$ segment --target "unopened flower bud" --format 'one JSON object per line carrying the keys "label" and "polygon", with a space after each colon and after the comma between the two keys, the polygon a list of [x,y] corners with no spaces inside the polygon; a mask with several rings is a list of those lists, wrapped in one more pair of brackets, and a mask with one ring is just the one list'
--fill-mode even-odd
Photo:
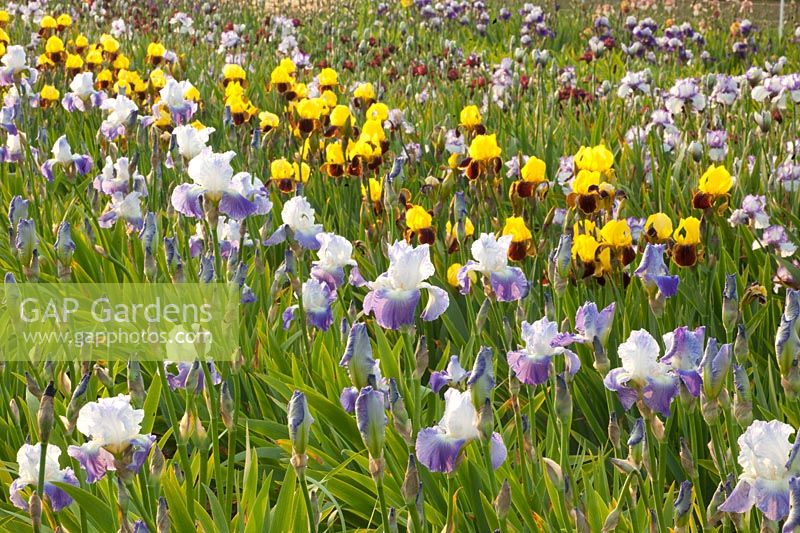
{"label": "unopened flower bud", "polygon": [[680,462],[688,477],[694,479],[697,474],[695,463],[692,453],[684,437],[680,437]]}
{"label": "unopened flower bud", "polygon": [[501,521],[505,520],[509,512],[511,504],[511,493],[508,479],[504,479],[503,483],[494,501],[494,508],[498,518]]}
{"label": "unopened flower bud", "polygon": [[151,479],[158,481],[161,477],[165,464],[165,458],[161,449],[156,443],[153,447],[153,451],[150,458],[149,471]]}
{"label": "unopened flower bud", "polygon": [[305,394],[297,390],[295,390],[289,403],[287,411],[289,435],[293,452],[292,463],[296,470],[302,470],[305,468],[307,461],[306,451],[310,435],[310,428],[314,420],[309,411],[307,401]]}
{"label": "unopened flower bud", "polygon": [[494,414],[490,399],[486,398],[478,413],[478,419],[477,426],[483,440],[487,442],[491,439],[494,429]]}
{"label": "unopened flower bud", "polygon": [[719,483],[716,490],[712,496],[706,511],[706,521],[708,527],[712,527],[719,523],[726,514],[719,510],[719,508],[726,499],[732,485],[731,481],[732,477]]}
{"label": "unopened flower bud", "polygon": [[146,397],[144,382],[139,362],[135,360],[128,361],[128,373],[127,380],[128,388],[131,398],[132,404],[137,407],[141,407]]}
{"label": "unopened flower bud", "polygon": [[159,501],[156,516],[156,525],[157,533],[170,533],[171,525],[167,503],[165,497],[159,497]]}
{"label": "unopened flower bud", "polygon": [[234,423],[235,403],[230,392],[230,389],[227,382],[223,382],[220,391],[220,415],[224,425],[230,431],[233,427]]}
{"label": "unopened flower bud", "polygon": [[561,466],[556,462],[548,458],[543,458],[545,466],[545,471],[549,479],[556,489],[563,493],[565,486],[564,477]]}
{"label": "unopened flower bud", "polygon": [[476,331],[482,331],[485,325],[488,315],[490,308],[490,301],[487,297],[483,302],[478,312],[476,317],[475,324]]}
{"label": "unopened flower bud", "polygon": [[749,353],[750,355],[748,338],[744,324],[739,324],[736,331],[736,335],[733,349],[736,362],[740,365],[742,365],[749,360]]}
{"label": "unopened flower bud", "polygon": [[738,322],[739,312],[739,300],[738,295],[736,274],[727,274],[722,296],[722,320],[725,329],[729,336],[736,326]]}
{"label": "unopened flower bud", "polygon": [[692,499],[692,483],[688,480],[684,480],[680,485],[679,493],[674,503],[674,519],[677,530],[684,531],[691,517]]}
{"label": "unopened flower bud", "polygon": [[644,418],[638,418],[635,423],[633,428],[630,433],[627,443],[629,450],[629,456],[631,461],[638,466],[642,464],[645,435]]}
{"label": "unopened flower bud", "polygon": [[107,369],[98,364],[94,364],[94,374],[98,379],[109,391],[113,391],[114,385],[113,381]]}
{"label": "unopened flower bud", "polygon": [[45,390],[40,403],[37,418],[40,439],[45,445],[49,440],[51,432],[53,428],[55,419],[54,412],[54,397],[56,393],[53,381],[50,382]]}
{"label": "unopened flower bud", "polygon": [[71,228],[69,222],[63,221],[58,227],[55,245],[56,256],[58,261],[58,278],[63,281],[69,281],[71,274],[71,265],[73,256],[76,246],[71,235]]}
{"label": "unopened flower bud", "polygon": [[619,506],[615,506],[611,511],[604,522],[603,526],[601,531],[604,533],[616,531],[618,524],[619,524],[621,512]]}
{"label": "unopened flower bud", "polygon": [[615,449],[619,448],[620,444],[620,436],[621,432],[616,412],[612,411],[609,417],[608,430],[607,430],[609,439]]}
{"label": "unopened flower bud", "polygon": [[86,373],[82,377],[78,385],[73,392],[72,396],[66,410],[66,418],[68,422],[68,427],[70,431],[73,428],[76,422],[80,409],[87,403],[86,392],[90,378],[90,374]]}
{"label": "unopened flower bud", "polygon": [[408,464],[401,489],[401,493],[406,504],[409,505],[415,502],[419,491],[420,484],[418,471],[415,457],[413,454],[409,454]]}
{"label": "unopened flower bud", "polygon": [[556,318],[556,313],[552,293],[549,289],[545,289],[543,295],[544,293],[544,304],[545,316],[552,322],[554,322]]}
{"label": "unopened flower bud", "polygon": [[425,335],[420,335],[416,347],[414,356],[415,358],[415,367],[413,373],[413,377],[417,379],[421,378],[425,371],[427,370],[429,362],[429,354],[427,346],[427,340]]}
{"label": "unopened flower bud", "polygon": [[9,411],[15,424],[19,426],[20,420],[20,412],[15,398],[11,398],[9,402]]}
{"label": "unopened flower bud", "polygon": [[694,161],[698,162],[702,160],[704,150],[702,144],[697,141],[692,141],[688,146],[687,151]]}
{"label": "unopened flower bud", "polygon": [[195,360],[192,364],[186,378],[185,389],[187,392],[194,393],[198,390],[199,381],[202,374],[202,371],[200,367],[200,360]]}
{"label": "unopened flower bud", "polygon": [[749,379],[746,371],[744,367],[739,365],[733,365],[734,394],[733,411],[735,418],[741,427],[745,427],[749,426],[753,419],[753,411],[752,394]]}
{"label": "unopened flower bud", "polygon": [[38,384],[30,373],[26,371],[25,374],[26,382],[26,386],[28,393],[35,397],[40,399],[42,395],[42,391]]}
{"label": "unopened flower bud", "polygon": [[568,424],[572,416],[573,408],[571,394],[567,383],[563,373],[556,375],[555,410],[558,419],[564,424]]}
{"label": "unopened flower bud", "polygon": [[393,417],[394,428],[404,439],[408,445],[413,444],[413,427],[395,378],[389,378],[389,407]]}
{"label": "unopened flower bud", "polygon": [[31,518],[32,526],[34,531],[39,531],[41,524],[42,506],[42,502],[40,497],[36,491],[34,491],[30,498],[28,503],[29,509],[29,513]]}

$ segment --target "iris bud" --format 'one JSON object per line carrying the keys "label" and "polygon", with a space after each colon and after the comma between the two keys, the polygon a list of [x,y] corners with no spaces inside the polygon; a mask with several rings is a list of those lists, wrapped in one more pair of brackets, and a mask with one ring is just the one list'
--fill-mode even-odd
{"label": "iris bud", "polygon": [[64,221],[59,225],[55,245],[56,256],[58,261],[57,275],[61,281],[69,281],[71,274],[71,265],[72,259],[76,246],[72,239],[70,226],[69,222]]}
{"label": "iris bud", "polygon": [[680,441],[680,462],[688,477],[693,478],[697,475],[697,472],[694,459],[691,451],[685,439],[681,436]]}
{"label": "iris bud", "polygon": [[555,411],[558,418],[563,424],[568,424],[572,416],[572,412],[573,408],[571,395],[564,374],[558,374],[555,378],[556,382],[555,403]]}
{"label": "iris bud", "polygon": [[752,394],[749,380],[745,368],[739,365],[733,365],[734,394],[733,413],[735,418],[742,428],[749,426],[753,419],[753,415]]}
{"label": "iris bud", "polygon": [[395,430],[400,434],[409,445],[413,444],[413,430],[412,423],[410,419],[402,397],[398,388],[395,378],[389,378],[389,395],[390,409],[392,413]]}
{"label": "iris bud", "polygon": [[685,531],[691,517],[692,497],[692,485],[690,481],[684,480],[680,485],[679,493],[674,503],[674,515],[676,531]]}
{"label": "iris bud", "polygon": [[[53,381],[50,381],[42,396],[38,411],[37,419],[40,439],[43,444],[43,450],[46,450],[46,444],[49,440],[54,424],[54,397],[56,392]],[[47,453],[43,451],[42,453]]]}
{"label": "iris bud", "polygon": [[233,399],[227,382],[223,382],[220,391],[220,415],[224,425],[229,430],[233,429],[234,422],[235,404]]}
{"label": "iris bud", "polygon": [[738,296],[736,274],[727,274],[723,291],[722,314],[722,320],[726,331],[729,336],[738,322],[739,310],[739,301]]}
{"label": "iris bud", "polygon": [[361,389],[355,403],[355,408],[358,428],[370,455],[370,471],[374,479],[380,479],[383,474],[383,451],[385,439],[385,430],[388,420],[385,413],[384,404],[384,394],[370,386]]}
{"label": "iris bud", "polygon": [[501,521],[505,520],[509,513],[511,502],[511,494],[508,479],[505,479],[494,501],[494,508],[498,518]]}
{"label": "iris bud", "polygon": [[408,464],[401,489],[401,493],[406,504],[409,505],[416,500],[420,488],[419,475],[415,457],[413,454],[409,454]]}
{"label": "iris bud", "polygon": [[156,527],[158,533],[170,533],[171,525],[166,499],[162,495],[159,499],[158,507],[156,515]]}
{"label": "iris bud", "polygon": [[292,444],[293,454],[291,461],[295,469],[300,471],[305,469],[307,462],[306,450],[310,434],[310,427],[314,420],[309,411],[306,398],[303,392],[295,390],[288,405],[288,427],[290,440]]}

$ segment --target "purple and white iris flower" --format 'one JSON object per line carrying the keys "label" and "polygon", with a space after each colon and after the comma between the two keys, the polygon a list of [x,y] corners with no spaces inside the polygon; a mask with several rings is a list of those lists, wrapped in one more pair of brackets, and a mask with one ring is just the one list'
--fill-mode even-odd
{"label": "purple and white iris flower", "polygon": [[[333,322],[333,314],[331,305],[336,300],[336,291],[324,282],[314,278],[309,278],[302,286],[302,296],[303,310],[307,319],[310,324],[324,332],[330,327]],[[283,325],[284,329],[288,329],[296,314],[299,307],[298,305],[294,305],[287,308],[283,314]]]}
{"label": "purple and white iris flower", "polygon": [[[205,212],[213,208],[235,220],[241,220],[257,212],[259,207],[246,196],[241,186],[245,173],[234,174],[230,162],[237,153],[230,151],[220,154],[207,149],[190,161],[187,171],[193,183],[185,183],[177,186],[173,191],[171,199],[173,207],[184,215],[197,218],[203,217]],[[202,197],[204,205],[200,205]]]}
{"label": "purple and white iris flower", "polygon": [[6,47],[5,53],[0,60],[2,67],[0,67],[0,86],[6,86],[13,85],[15,78],[19,74],[24,71],[35,72],[27,66],[27,59],[24,47],[20,45],[11,45]]}
{"label": "purple and white iris flower", "polygon": [[728,144],[727,146],[728,135],[726,131],[722,130],[709,130],[706,134],[706,143],[709,149],[709,160],[716,162],[721,162],[726,158],[728,151]]}
{"label": "purple and white iris flower", "polygon": [[778,521],[787,517],[790,509],[789,501],[790,487],[793,479],[795,484],[800,472],[800,463],[797,459],[798,443],[793,444],[788,440],[795,431],[793,427],[777,420],[767,421],[755,420],[737,440],[739,449],[738,462],[742,469],[737,485],[724,502],[719,506],[720,511],[736,513],[745,513],[755,505],[769,520]]}
{"label": "purple and white iris flower", "polygon": [[[108,155],[105,160],[105,164],[100,174],[96,176],[93,182],[94,189],[106,195],[112,196],[116,193],[126,194],[132,190],[140,193],[145,197],[147,193],[147,188],[145,178],[135,168],[131,169],[130,160],[126,157],[121,157],[115,162]],[[131,170],[133,170],[133,174],[131,177]]]}
{"label": "purple and white iris flower", "polygon": [[664,261],[664,255],[665,245],[647,243],[640,264],[634,273],[642,282],[648,295],[650,305],[655,314],[659,314],[663,309],[665,300],[673,296],[677,293],[679,282],[679,276],[669,274],[669,270]]}
{"label": "purple and white iris flower", "polygon": [[316,250],[320,249],[320,243],[316,238],[318,234],[322,232],[322,225],[315,222],[315,211],[311,206],[307,199],[301,196],[295,196],[284,203],[281,214],[283,224],[264,242],[265,246],[271,246],[285,241],[289,235],[302,247],[311,250]]}
{"label": "purple and white iris flower", "polygon": [[332,233],[318,233],[316,238],[320,245],[317,251],[318,259],[312,262],[311,276],[327,284],[333,291],[344,283],[345,277],[344,268],[349,266],[357,270],[357,264],[352,258],[353,246],[346,238]]}
{"label": "purple and white iris flower", "polygon": [[[199,361],[192,362],[184,361],[174,363],[169,361],[165,361],[164,366],[166,373],[166,378],[171,390],[186,389],[189,378],[194,366],[200,364]],[[194,372],[196,376],[197,382],[192,392],[200,394],[204,389],[205,374],[202,369],[195,368]],[[209,361],[207,364],[212,384],[217,385],[222,382],[221,376],[216,369],[213,362]],[[173,373],[170,369],[173,365],[178,373]]]}
{"label": "purple and white iris flower", "polygon": [[340,367],[346,368],[352,385],[343,389],[340,396],[340,403],[345,411],[352,413],[355,408],[355,401],[360,390],[369,385],[382,391],[385,385],[381,373],[379,360],[374,359],[370,340],[366,325],[362,323],[354,323],[350,330],[345,350],[339,364]]}
{"label": "purple and white iris flower", "polygon": [[436,272],[431,261],[428,244],[423,244],[415,247],[404,241],[397,241],[388,248],[389,268],[374,281],[367,283],[370,291],[364,299],[363,308],[365,315],[374,314],[377,322],[383,328],[395,330],[415,324],[416,312],[423,288],[428,292],[428,301],[420,316],[425,321],[433,321],[445,312],[449,304],[449,297],[446,291],[425,281]]}
{"label": "purple and white iris flower", "polygon": [[54,181],[54,176],[53,171],[55,167],[61,167],[70,175],[76,174],[82,176],[87,174],[91,171],[93,163],[90,155],[73,154],[70,146],[65,135],[62,135],[54,144],[52,150],[53,157],[49,159],[42,165],[41,170],[44,177],[49,181]]}
{"label": "purple and white iris flower", "polygon": [[173,121],[176,125],[188,124],[197,109],[196,103],[186,99],[185,95],[194,87],[190,82],[185,80],[179,82],[173,78],[170,78],[159,92],[160,99],[154,106],[154,115],[159,116],[161,106],[167,106]]}
{"label": "purple and white iris flower", "polygon": [[669,416],[671,402],[678,393],[678,380],[671,367],[659,361],[660,348],[656,340],[645,330],[636,330],[631,333],[627,340],[618,347],[618,353],[623,367],[611,369],[604,379],[605,388],[617,393],[623,407],[627,410],[638,400],[642,400],[647,407],[665,416]]}
{"label": "purple and white iris flower", "polygon": [[699,397],[702,386],[702,379],[700,373],[700,364],[704,354],[705,334],[705,327],[699,327],[693,330],[683,326],[663,335],[665,347],[665,354],[661,362],[671,366],[681,381],[682,386],[694,397]]}
{"label": "purple and white iris flower", "polygon": [[89,72],[83,72],[75,75],[69,86],[71,91],[65,94],[61,102],[64,109],[71,113],[76,111],[83,112],[92,107],[99,107],[106,98],[106,93],[95,90],[94,85],[93,73]]}
{"label": "purple and white iris flower", "polygon": [[0,161],[8,163],[19,163],[22,159],[22,151],[20,135],[18,134],[13,134],[9,133],[7,136],[5,146],[0,147]]}
{"label": "purple and white iris flower", "polygon": [[770,218],[766,211],[766,197],[762,195],[747,195],[742,201],[741,207],[734,210],[728,220],[732,226],[743,225],[750,225],[755,229],[764,229],[770,226]]}
{"label": "purple and white iris flower", "polygon": [[[27,487],[37,488],[38,483],[42,445],[38,443],[34,445],[23,444],[17,453],[18,470],[19,474],[9,487],[9,498],[15,507],[28,511],[28,503],[22,492]],[[71,468],[60,469],[59,460],[62,451],[55,445],[47,444],[46,452],[44,482],[44,492],[49,497],[52,509],[55,513],[71,504],[73,500],[67,493],[53,484],[55,482],[79,486],[79,482]]]}
{"label": "purple and white iris flower", "polygon": [[[478,413],[473,403],[470,391],[459,391],[450,387],[445,393],[445,412],[438,424],[432,427],[422,429],[417,436],[415,448],[417,460],[432,472],[451,473],[456,469],[459,455],[465,444],[480,438],[480,432],[478,428]],[[492,466],[495,470],[503,463],[507,454],[506,448],[498,433],[492,435],[490,449]]]}
{"label": "purple and white iris flower", "polygon": [[79,412],[76,426],[79,432],[91,439],[81,446],[71,445],[68,449],[68,455],[76,459],[87,473],[87,482],[93,483],[103,478],[107,471],[118,471],[118,475],[134,475],[141,469],[155,440],[155,435],[140,434],[142,420],[144,419],[144,410],[133,408],[130,403],[130,396],[121,394],[115,397],[101,398],[94,402],[87,403]]}
{"label": "purple and white iris flower", "polygon": [[614,301],[600,311],[594,302],[586,302],[577,310],[575,318],[575,327],[576,333],[561,333],[552,341],[555,346],[567,346],[573,343],[578,343],[593,346],[598,342],[602,348],[606,346],[613,322],[616,305]]}
{"label": "purple and white iris flower", "polygon": [[451,356],[445,370],[431,372],[429,380],[429,386],[435,393],[439,393],[445,386],[453,387],[465,384],[470,376],[470,372],[466,370],[461,366],[457,355]]}
{"label": "purple and white iris flower", "polygon": [[685,108],[690,108],[695,112],[699,112],[704,110],[706,105],[706,98],[700,91],[698,84],[694,79],[687,78],[676,81],[669,91],[665,99],[665,105],[668,111],[673,115],[681,114]]}
{"label": "purple and white iris flower", "polygon": [[206,127],[198,129],[191,125],[179,125],[173,129],[173,133],[179,154],[187,161],[191,160],[202,153],[207,148],[210,136],[216,128]]}
{"label": "purple and white iris flower", "polygon": [[141,230],[143,223],[143,215],[141,207],[141,192],[133,191],[125,195],[119,192],[112,194],[109,204],[106,207],[104,212],[98,219],[98,223],[101,228],[111,228],[119,220],[125,221],[129,231],[136,231]]}
{"label": "purple and white iris flower", "polygon": [[462,295],[470,292],[471,284],[469,273],[474,271],[482,273],[488,280],[490,286],[498,301],[503,302],[516,301],[526,297],[531,286],[520,268],[508,266],[508,250],[512,240],[512,235],[507,235],[497,238],[492,234],[482,233],[478,239],[471,244],[471,250],[474,260],[470,260],[458,271],[457,278],[461,286]]}
{"label": "purple and white iris flower", "polygon": [[788,233],[784,227],[780,225],[772,225],[764,229],[760,239],[755,240],[752,244],[752,249],[756,250],[764,248],[771,248],[782,257],[791,257],[797,251],[797,245],[791,242]]}
{"label": "purple and white iris flower", "polygon": [[100,131],[105,138],[109,141],[113,141],[118,138],[126,135],[127,129],[138,110],[137,104],[123,94],[119,94],[114,98],[109,98],[101,103],[100,108],[108,113],[101,124]]}
{"label": "purple and white iris flower", "polygon": [[509,366],[521,382],[534,386],[546,383],[551,378],[552,359],[556,356],[564,356],[565,364],[568,373],[571,377],[581,368],[580,360],[574,352],[558,344],[559,337],[558,324],[544,317],[534,323],[522,322],[521,333],[525,346],[519,350],[509,352],[507,356]]}

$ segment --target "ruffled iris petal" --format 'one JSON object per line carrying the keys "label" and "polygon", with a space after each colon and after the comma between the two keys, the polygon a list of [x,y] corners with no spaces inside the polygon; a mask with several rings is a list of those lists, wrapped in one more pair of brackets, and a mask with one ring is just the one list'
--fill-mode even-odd
{"label": "ruffled iris petal", "polygon": [[449,437],[437,427],[423,429],[418,433],[415,448],[418,461],[432,472],[450,473],[454,471],[457,465],[458,456],[465,441],[462,439],[456,439]]}
{"label": "ruffled iris petal", "polygon": [[374,314],[379,325],[386,329],[396,330],[404,326],[413,325],[415,320],[415,311],[420,298],[420,293],[419,289],[403,290],[395,290],[387,288],[380,288],[369,292],[364,299],[363,308],[365,314]]}

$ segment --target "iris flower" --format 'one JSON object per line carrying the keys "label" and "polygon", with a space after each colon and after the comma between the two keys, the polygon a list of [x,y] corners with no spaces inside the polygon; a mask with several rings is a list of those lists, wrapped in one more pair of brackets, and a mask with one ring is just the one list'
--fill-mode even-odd
{"label": "iris flower", "polygon": [[733,491],[718,509],[725,512],[745,513],[755,505],[769,520],[778,521],[784,519],[789,513],[789,499],[790,485],[800,474],[800,464],[797,460],[798,443],[792,444],[788,438],[796,432],[793,427],[777,420],[767,421],[755,420],[738,439],[739,454],[738,462],[742,469],[738,482]]}
{"label": "iris flower", "polygon": [[107,471],[119,471],[122,476],[133,475],[139,472],[148,456],[155,439],[154,435],[140,434],[141,426],[145,414],[143,409],[134,409],[130,403],[130,396],[121,394],[115,397],[101,398],[97,401],[87,403],[79,412],[76,426],[79,432],[91,439],[81,446],[71,445],[68,449],[68,455],[76,459],[87,473],[87,481],[92,484],[103,478]]}
{"label": "iris flower", "polygon": [[695,397],[699,397],[702,387],[702,378],[699,370],[701,361],[704,354],[705,332],[705,327],[699,327],[693,330],[683,326],[663,335],[665,347],[665,355],[660,361],[671,366],[688,392]]}
{"label": "iris flower", "polygon": [[108,112],[99,129],[102,134],[108,141],[112,141],[120,137],[125,136],[127,132],[127,128],[131,123],[133,118],[138,111],[138,105],[122,93],[113,98],[106,99],[100,106],[102,110]]}
{"label": "iris flower", "polygon": [[642,282],[647,293],[651,307],[656,312],[663,310],[664,301],[677,293],[680,278],[676,275],[670,275],[669,270],[664,261],[665,244],[651,244],[647,243],[640,263],[634,273]]}
{"label": "iris flower", "polygon": [[[336,290],[331,288],[328,284],[313,277],[303,283],[301,293],[303,306],[303,310],[309,323],[324,332],[330,327],[333,322],[333,314],[331,306],[336,298]],[[283,315],[283,325],[286,330],[294,318],[299,306],[295,305],[287,308]]]}
{"label": "iris flower", "polygon": [[[480,432],[478,428],[478,413],[473,403],[470,391],[460,391],[450,388],[445,393],[445,412],[438,424],[432,427],[422,429],[417,436],[415,448],[418,461],[433,472],[451,473],[456,469],[458,458],[465,444],[480,437]],[[506,456],[506,449],[499,434],[492,434],[490,451],[492,466],[495,470],[502,464]]]}
{"label": "iris flower", "polygon": [[265,242],[265,246],[271,246],[285,241],[290,235],[301,247],[312,250],[318,250],[321,242],[315,237],[322,232],[322,225],[315,223],[315,211],[311,206],[307,199],[301,196],[294,196],[283,205],[281,216],[283,223]]}
{"label": "iris flower", "polygon": [[311,276],[326,283],[334,290],[344,283],[344,267],[352,267],[351,278],[360,278],[355,260],[352,258],[353,246],[346,238],[332,233],[319,233],[316,238],[320,245],[317,251],[318,259],[312,263]]}
{"label": "iris flower", "polygon": [[54,181],[54,176],[53,171],[55,167],[61,167],[70,174],[77,173],[77,175],[84,176],[91,170],[93,163],[90,155],[73,154],[70,146],[65,135],[61,135],[53,146],[52,151],[53,158],[49,159],[42,165],[41,170],[44,177],[49,181]]}
{"label": "iris flower", "polygon": [[365,314],[374,314],[377,322],[381,327],[394,330],[413,325],[416,317],[416,310],[423,290],[428,291],[428,302],[421,314],[422,320],[429,321],[437,319],[449,306],[449,297],[446,291],[425,281],[436,272],[430,258],[429,245],[423,244],[415,247],[403,241],[396,241],[388,250],[390,264],[388,269],[374,281],[367,284],[370,291],[365,297],[363,307]]}
{"label": "iris flower", "polygon": [[204,127],[199,128],[194,125],[179,125],[173,129],[173,133],[179,154],[187,161],[189,161],[206,150],[210,135],[216,130],[214,128]]}
{"label": "iris flower", "polygon": [[461,293],[466,294],[470,293],[471,283],[469,273],[473,271],[483,274],[498,301],[506,302],[519,300],[527,296],[530,286],[521,268],[508,266],[508,251],[513,239],[513,235],[505,235],[498,238],[491,234],[484,233],[472,244],[471,249],[474,260],[468,261],[461,269],[458,274],[458,278],[461,285]]}
{"label": "iris flower", "polygon": [[564,356],[567,370],[570,376],[574,375],[581,367],[580,360],[575,353],[559,345],[559,337],[558,324],[544,317],[532,324],[526,322],[522,322],[522,338],[526,346],[519,350],[509,352],[507,358],[510,367],[521,382],[534,386],[544,384],[549,380],[551,373],[551,362],[554,356]]}
{"label": "iris flower", "polygon": [[[47,444],[46,451],[44,483],[44,493],[49,497],[52,510],[56,512],[71,504],[73,499],[64,491],[53,484],[54,482],[63,483],[79,487],[79,482],[71,468],[60,469],[59,460],[62,451],[55,445]],[[17,462],[19,469],[19,475],[11,484],[9,491],[10,500],[16,508],[28,511],[28,503],[21,493],[25,488],[30,486],[36,488],[38,483],[42,443],[38,443],[34,445],[23,444],[17,453]]]}
{"label": "iris flower", "polygon": [[[243,219],[253,214],[258,210],[256,204],[245,196],[239,179],[245,173],[240,173],[234,176],[230,162],[237,153],[230,151],[220,154],[207,149],[199,155],[191,160],[188,167],[188,173],[193,182],[179,185],[173,190],[171,199],[173,207],[184,215],[197,218],[201,218],[211,205],[215,204],[218,211],[237,220]],[[200,201],[201,196],[205,203],[201,206]]]}
{"label": "iris flower", "polygon": [[671,367],[659,361],[660,348],[656,340],[645,330],[636,330],[631,333],[627,340],[618,347],[618,353],[622,363],[622,367],[611,370],[603,380],[606,388],[617,393],[623,406],[627,410],[638,400],[642,400],[646,406],[665,416],[669,416],[671,402],[678,392],[678,380]]}

